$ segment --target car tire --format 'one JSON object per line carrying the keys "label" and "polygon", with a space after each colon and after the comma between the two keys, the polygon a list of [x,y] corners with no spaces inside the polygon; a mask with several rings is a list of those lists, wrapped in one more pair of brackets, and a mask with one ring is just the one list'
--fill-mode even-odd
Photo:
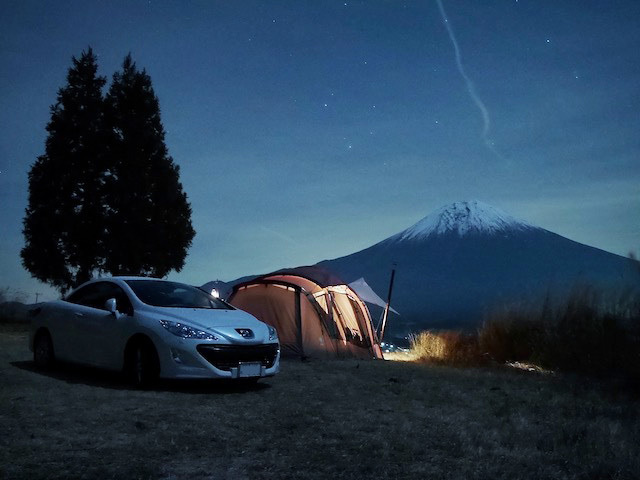
{"label": "car tire", "polygon": [[129,380],[132,385],[139,388],[145,388],[154,384],[158,378],[160,369],[158,356],[155,348],[150,340],[139,340],[130,348],[127,363],[126,373]]}
{"label": "car tire", "polygon": [[33,357],[36,367],[46,370],[52,368],[55,362],[55,358],[54,349],[50,334],[44,330],[37,333],[34,340],[33,351]]}

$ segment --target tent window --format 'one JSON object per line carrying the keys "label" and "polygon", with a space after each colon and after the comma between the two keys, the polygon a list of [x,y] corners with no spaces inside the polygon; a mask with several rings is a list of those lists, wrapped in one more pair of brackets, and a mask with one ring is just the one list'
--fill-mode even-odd
{"label": "tent window", "polygon": [[[354,311],[355,319],[351,318],[349,314],[343,314],[342,307],[339,301],[335,299],[334,294],[332,294],[334,312],[337,313],[338,319],[343,328],[346,341],[355,345],[360,346],[366,345],[362,338],[362,334],[357,321],[357,313]],[[353,305],[349,305],[353,310]]]}
{"label": "tent window", "polygon": [[368,347],[371,345],[369,339],[364,336],[361,332],[366,332],[366,319],[365,319],[359,303],[349,296],[348,297],[350,302],[356,318],[360,332],[358,332],[358,337],[357,344],[363,346]]}
{"label": "tent window", "polygon": [[312,295],[310,293],[307,297],[317,313],[330,338],[339,339],[340,337],[337,326],[332,316],[328,315],[328,293],[321,293]]}

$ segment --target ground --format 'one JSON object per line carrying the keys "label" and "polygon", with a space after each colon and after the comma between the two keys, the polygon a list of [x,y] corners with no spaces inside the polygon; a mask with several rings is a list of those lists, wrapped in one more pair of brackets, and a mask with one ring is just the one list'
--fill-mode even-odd
{"label": "ground", "polygon": [[462,478],[521,479],[562,478],[636,478],[639,471],[640,398],[622,382],[501,369],[459,369],[389,361],[286,361],[279,375],[248,387],[208,382],[164,382],[148,392],[130,389],[119,375],[90,369],[64,366],[48,374],[34,368],[23,328],[0,325],[0,478],[110,478],[191,479]]}

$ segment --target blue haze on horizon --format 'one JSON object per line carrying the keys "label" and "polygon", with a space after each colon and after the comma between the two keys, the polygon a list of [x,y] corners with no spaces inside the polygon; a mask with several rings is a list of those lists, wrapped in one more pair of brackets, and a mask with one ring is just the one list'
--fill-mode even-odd
{"label": "blue haze on horizon", "polygon": [[56,292],[32,279],[20,264],[22,218],[27,202],[27,172],[44,147],[49,112],[74,57],[91,45],[99,60],[100,74],[110,79],[128,52],[150,75],[161,106],[168,150],[181,169],[181,179],[192,206],[196,236],[183,270],[169,277],[198,285],[217,278],[225,280],[350,254],[405,229],[435,209],[457,200],[478,199],[567,238],[621,255],[640,248],[640,1],[624,0],[607,2],[535,0],[441,1],[449,23],[446,27],[437,1],[111,1],[29,1],[5,3],[0,24],[0,88],[2,103],[0,126],[0,286],[22,291],[31,302],[36,291],[51,299]]}

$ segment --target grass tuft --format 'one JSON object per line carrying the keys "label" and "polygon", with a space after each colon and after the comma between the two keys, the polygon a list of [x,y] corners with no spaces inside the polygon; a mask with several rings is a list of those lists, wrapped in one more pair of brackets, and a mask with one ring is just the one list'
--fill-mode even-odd
{"label": "grass tuft", "polygon": [[477,336],[454,331],[448,331],[438,332],[426,331],[410,336],[411,356],[417,361],[434,364],[461,366],[473,366],[482,363]]}

